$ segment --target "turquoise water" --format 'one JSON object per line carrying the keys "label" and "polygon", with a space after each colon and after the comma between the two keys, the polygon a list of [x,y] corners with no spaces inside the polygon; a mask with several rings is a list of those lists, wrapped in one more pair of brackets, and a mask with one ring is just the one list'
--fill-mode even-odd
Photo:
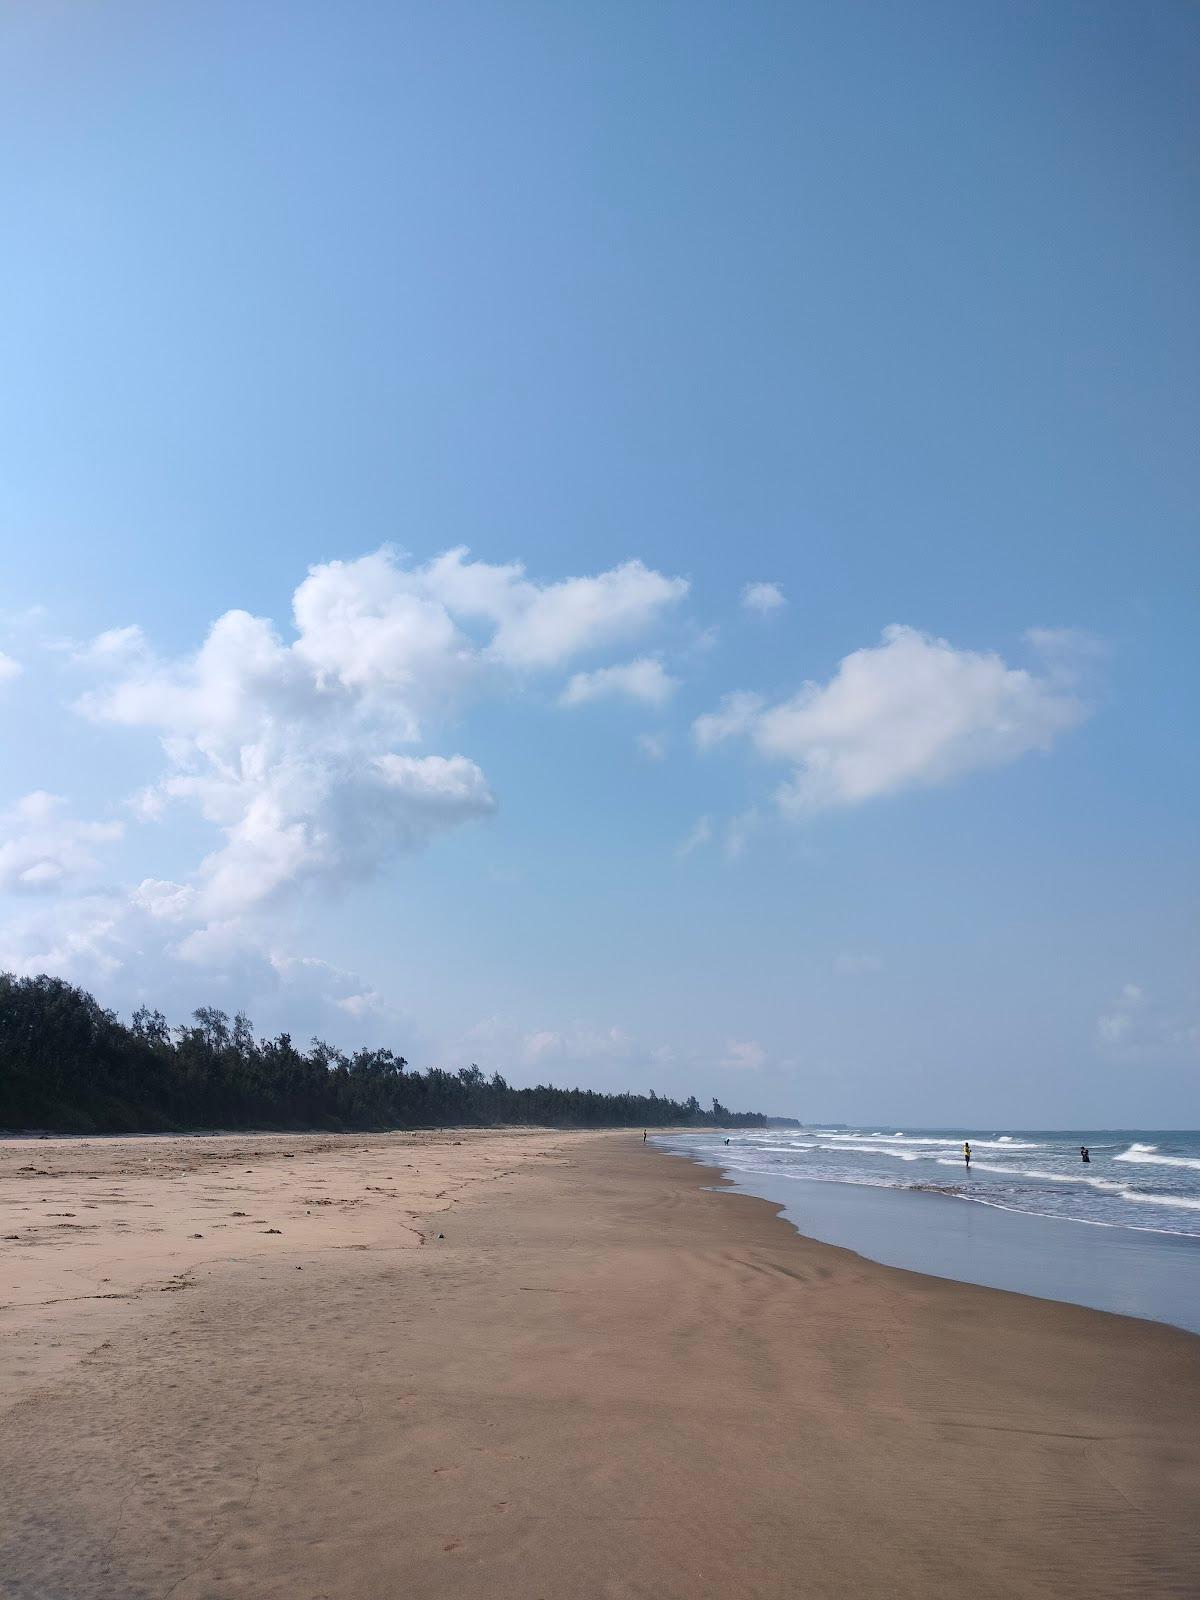
{"label": "turquoise water", "polygon": [[[1159,1320],[1200,1332],[1200,1133],[1136,1130],[946,1130],[876,1127],[684,1133],[661,1137],[660,1145],[721,1167],[741,1190],[778,1202],[800,1231],[891,1265]],[[968,1139],[974,1155],[968,1172],[961,1152]],[[1089,1147],[1091,1163],[1080,1161],[1081,1144]]]}

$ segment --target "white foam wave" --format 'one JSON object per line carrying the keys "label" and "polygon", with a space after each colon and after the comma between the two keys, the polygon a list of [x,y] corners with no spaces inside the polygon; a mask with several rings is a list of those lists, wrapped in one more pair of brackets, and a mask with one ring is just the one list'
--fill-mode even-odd
{"label": "white foam wave", "polygon": [[847,1142],[836,1145],[816,1145],[816,1149],[838,1154],[847,1152],[886,1156],[906,1161],[916,1161],[924,1158],[924,1152],[909,1151],[863,1143],[857,1144]]}
{"label": "white foam wave", "polygon": [[1134,1143],[1126,1150],[1114,1156],[1112,1160],[1132,1163],[1172,1167],[1200,1171],[1200,1160],[1191,1158],[1157,1154],[1157,1146]]}
{"label": "white foam wave", "polygon": [[1134,1190],[1126,1190],[1123,1197],[1139,1203],[1152,1204],[1174,1208],[1200,1211],[1200,1196],[1172,1196],[1155,1194]]}
{"label": "white foam wave", "polygon": [[902,1134],[893,1135],[850,1133],[835,1133],[821,1136],[835,1140],[844,1148],[861,1149],[867,1146],[873,1149],[890,1149],[898,1139],[909,1145],[930,1149],[960,1149],[965,1138],[969,1139],[973,1148],[1014,1150],[1023,1149],[1040,1149],[1045,1147],[1041,1142],[1016,1140],[1011,1136],[1001,1136],[995,1140],[977,1139],[972,1135],[954,1136],[925,1136]]}
{"label": "white foam wave", "polygon": [[[1058,1173],[1035,1169],[1022,1169],[972,1160],[970,1170],[989,1172],[1012,1178],[1016,1177],[1039,1181],[1045,1181],[1063,1184],[1085,1186],[1105,1192],[1124,1193],[1126,1185],[1112,1180],[1073,1173]],[[963,1167],[962,1159],[940,1158],[937,1164]]]}
{"label": "white foam wave", "polygon": [[[1126,1184],[1108,1179],[1077,1174],[1052,1173],[1035,1169],[1015,1169],[973,1161],[970,1168],[1006,1176],[1071,1185],[1082,1185],[1101,1192],[1115,1195],[1130,1202],[1158,1205],[1177,1209],[1200,1210],[1200,1196],[1185,1196],[1154,1194],[1132,1188]],[[953,1160],[941,1159],[938,1164],[956,1166],[961,1164]]]}

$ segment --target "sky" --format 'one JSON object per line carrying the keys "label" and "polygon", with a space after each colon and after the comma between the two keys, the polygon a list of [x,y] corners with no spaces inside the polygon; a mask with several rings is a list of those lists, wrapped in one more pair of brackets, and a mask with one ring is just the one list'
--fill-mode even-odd
{"label": "sky", "polygon": [[653,1089],[818,1121],[1160,1127],[1200,1125],[1197,658],[1200,371],[1200,12],[1186,3],[622,3],[74,3],[0,6],[0,969],[69,977],[124,1015],[145,1001],[181,1023],[201,1003],[247,1012],[260,1031],[393,1046],[417,1066],[478,1064],[516,1081]]}

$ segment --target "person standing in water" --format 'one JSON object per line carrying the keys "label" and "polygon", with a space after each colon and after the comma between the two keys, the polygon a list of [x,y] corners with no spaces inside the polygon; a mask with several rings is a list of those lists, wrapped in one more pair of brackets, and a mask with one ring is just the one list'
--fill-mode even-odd
{"label": "person standing in water", "polygon": [[969,1170],[972,1154],[969,1142],[964,1142],[963,1151],[966,1166]]}
{"label": "person standing in water", "polygon": [[1090,1164],[1090,1152],[1089,1148],[1085,1146],[1080,1147],[1081,1160],[1083,1163]]}
{"label": "person standing in water", "polygon": [[647,1132],[648,1131],[644,1130],[643,1135],[643,1142],[647,1142]]}

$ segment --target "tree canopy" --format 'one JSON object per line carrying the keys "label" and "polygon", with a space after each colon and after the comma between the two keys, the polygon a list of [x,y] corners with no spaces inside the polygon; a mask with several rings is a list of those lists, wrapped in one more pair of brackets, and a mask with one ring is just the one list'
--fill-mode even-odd
{"label": "tree canopy", "polygon": [[514,1089],[498,1072],[488,1076],[475,1063],[454,1071],[433,1067],[419,1073],[390,1049],[360,1049],[348,1054],[316,1038],[300,1050],[288,1033],[259,1040],[248,1018],[202,1006],[187,1025],[172,1028],[160,1012],[141,1007],[127,1024],[84,990],[52,976],[20,977],[0,973],[0,1128],[111,1132],[259,1127],[390,1128],[515,1124],[568,1127],[762,1126],[791,1120],[730,1111],[715,1100],[704,1110],[694,1096],[682,1101],[655,1094],[607,1093],[545,1085]]}

